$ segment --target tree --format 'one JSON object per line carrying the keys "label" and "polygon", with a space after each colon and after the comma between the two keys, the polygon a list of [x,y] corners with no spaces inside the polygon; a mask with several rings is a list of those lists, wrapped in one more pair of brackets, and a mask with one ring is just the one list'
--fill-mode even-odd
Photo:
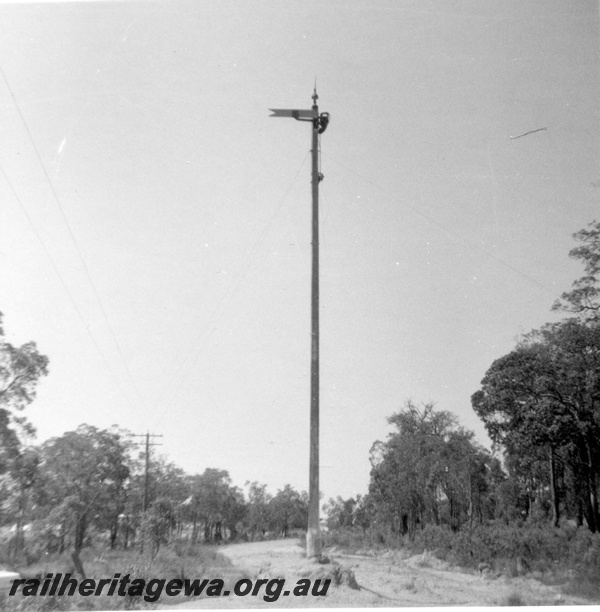
{"label": "tree", "polygon": [[110,435],[115,443],[105,448],[113,455],[110,459],[114,464],[120,464],[122,473],[129,473],[126,478],[116,479],[112,484],[101,512],[97,516],[96,525],[100,531],[108,531],[110,549],[116,548],[119,533],[122,532],[125,548],[127,546],[131,524],[131,501],[138,504],[138,511],[141,515],[142,504],[138,499],[132,500],[138,493],[135,486],[134,475],[140,473],[141,467],[141,462],[135,458],[136,445],[133,441],[133,435],[128,431],[114,425],[105,432]]}
{"label": "tree", "polygon": [[573,313],[576,317],[545,326],[528,334],[515,350],[494,362],[482,381],[482,388],[472,396],[472,405],[484,422],[490,435],[495,442],[504,446],[511,476],[516,479],[516,499],[526,498],[525,508],[528,515],[535,498],[543,499],[545,487],[551,491],[551,504],[554,525],[559,525],[562,504],[572,512],[575,507],[580,524],[584,513],[591,531],[600,530],[600,516],[598,512],[597,478],[600,470],[600,417],[598,403],[600,394],[600,222],[594,221],[573,236],[581,244],[570,251],[569,256],[583,263],[585,272],[553,305],[553,309]]}
{"label": "tree", "polygon": [[266,485],[254,481],[245,483],[249,486],[248,494],[247,510],[245,520],[245,525],[249,532],[251,540],[255,539],[256,535],[264,535],[269,526],[270,520],[270,512],[269,503],[272,497],[266,490]]}
{"label": "tree", "polygon": [[43,484],[42,504],[46,509],[45,518],[41,520],[47,523],[50,532],[58,525],[61,548],[70,540],[77,555],[85,543],[90,525],[102,527],[112,523],[122,509],[124,486],[130,472],[127,463],[126,449],[117,433],[82,424],[76,431],[68,432],[43,444],[41,448],[41,480]]}
{"label": "tree", "polygon": [[16,559],[25,552],[24,526],[29,522],[35,499],[36,488],[40,486],[40,472],[39,467],[40,459],[38,449],[34,448],[26,448],[21,450],[12,462],[11,471],[0,479],[2,483],[2,490],[0,494],[0,498],[4,500],[2,507],[7,519],[15,524],[15,534],[11,544],[11,557]]}
{"label": "tree", "polygon": [[150,543],[152,547],[151,556],[156,556],[162,544],[168,543],[170,535],[177,523],[176,510],[175,505],[172,500],[160,498],[155,500],[149,509],[144,515],[142,523],[142,530],[146,538]]}
{"label": "tree", "polygon": [[11,517],[16,519],[16,532],[12,548],[17,555],[24,547],[23,528],[30,505],[31,491],[37,475],[37,458],[35,454],[22,447],[23,437],[34,433],[34,429],[24,416],[18,414],[34,400],[39,379],[48,374],[48,358],[39,353],[34,342],[27,343],[17,348],[5,340],[2,324],[2,313],[0,313],[0,474],[3,484],[0,500]]}
{"label": "tree", "polygon": [[355,518],[355,512],[357,505],[357,500],[351,497],[345,500],[340,495],[336,499],[330,498],[324,506],[324,510],[327,515],[327,520],[326,522],[328,529],[332,531],[337,529],[354,526]]}
{"label": "tree", "polygon": [[40,378],[48,374],[48,358],[40,354],[34,342],[29,342],[17,348],[5,340],[2,325],[2,316],[0,312],[0,473],[10,470],[11,462],[19,455],[21,446],[19,435],[24,434],[30,435],[34,433],[34,429],[23,416],[17,414],[34,400],[36,393],[36,388]]}
{"label": "tree", "polygon": [[224,501],[223,510],[223,514],[225,526],[229,532],[229,536],[230,540],[234,540],[238,534],[238,528],[243,522],[247,510],[242,490],[238,487],[230,486]]}
{"label": "tree", "polygon": [[571,250],[569,256],[584,263],[585,275],[574,282],[572,290],[562,294],[561,299],[557,300],[553,306],[553,310],[561,310],[576,314],[585,320],[597,320],[600,313],[600,222],[593,221],[585,228],[574,234],[574,238],[583,244]]}
{"label": "tree", "polygon": [[276,532],[286,538],[290,528],[304,527],[308,519],[308,509],[306,497],[297,492],[291,485],[287,484],[269,501],[270,518],[271,525]]}
{"label": "tree", "polygon": [[482,522],[485,505],[483,497],[489,492],[485,479],[487,467],[491,462],[491,455],[473,443],[473,434],[458,426],[455,417],[448,412],[434,410],[433,404],[418,406],[409,401],[401,412],[391,416],[388,421],[398,429],[389,435],[386,442],[375,442],[371,452],[371,480],[369,488],[369,503],[380,520],[389,525],[394,533],[407,533],[413,538],[417,526],[432,522],[436,524],[447,524],[456,531],[467,520],[472,522],[476,511]]}
{"label": "tree", "polygon": [[473,407],[485,424],[491,438],[496,442],[504,445],[508,454],[538,460],[544,454],[547,464],[547,480],[552,492],[553,521],[557,526],[560,518],[560,504],[557,480],[557,461],[566,462],[578,485],[589,528],[594,532],[600,527],[596,486],[600,455],[600,326],[592,321],[583,322],[576,319],[567,319],[530,333],[516,349],[493,363],[481,383],[481,389],[472,396]]}
{"label": "tree", "polygon": [[365,532],[370,527],[374,511],[372,498],[368,495],[362,495],[358,494],[356,497],[356,505],[354,510],[353,525],[361,528]]}
{"label": "tree", "polygon": [[165,460],[162,456],[150,462],[149,475],[150,480],[149,489],[150,487],[149,496],[150,507],[153,505],[154,501],[159,499],[168,500],[172,503],[173,513],[177,525],[181,526],[183,515],[183,504],[190,497],[191,492],[188,480],[184,470],[172,463]]}
{"label": "tree", "polygon": [[196,475],[189,478],[191,497],[188,513],[193,523],[192,540],[196,542],[198,521],[204,524],[204,541],[221,541],[223,537],[223,525],[228,524],[231,536],[233,531],[237,532],[237,523],[243,515],[242,505],[243,497],[240,490],[231,486],[231,479],[227,471],[213,468],[207,468],[202,475]]}

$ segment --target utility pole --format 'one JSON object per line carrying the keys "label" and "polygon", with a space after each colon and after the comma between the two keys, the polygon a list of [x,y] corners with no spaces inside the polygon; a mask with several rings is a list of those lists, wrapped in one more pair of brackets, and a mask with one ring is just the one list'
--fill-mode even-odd
{"label": "utility pole", "polygon": [[[143,511],[146,512],[149,506],[149,468],[150,446],[162,445],[159,443],[151,443],[149,438],[162,437],[164,436],[161,434],[151,434],[148,432],[145,434],[135,434],[134,437],[146,437],[145,446],[145,469],[144,492]],[[135,444],[143,444],[142,442]]]}
{"label": "utility pole", "polygon": [[329,113],[319,113],[317,99],[316,85],[312,96],[313,104],[311,110],[271,109],[273,117],[291,117],[299,121],[310,122],[312,127],[312,246],[311,316],[311,388],[310,423],[309,491],[308,525],[306,538],[307,558],[320,557],[322,549],[320,533],[319,501],[319,225],[318,221],[319,203],[319,182],[324,178],[319,171],[319,135],[324,132],[329,122]]}

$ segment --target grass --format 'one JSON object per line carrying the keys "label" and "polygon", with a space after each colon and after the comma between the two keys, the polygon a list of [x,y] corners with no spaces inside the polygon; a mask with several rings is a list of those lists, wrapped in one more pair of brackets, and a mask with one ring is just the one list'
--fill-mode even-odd
{"label": "grass", "polygon": [[[197,545],[191,546],[181,542],[162,548],[154,559],[137,551],[109,550],[98,548],[83,549],[81,556],[87,578],[98,580],[104,578],[112,578],[116,573],[147,581],[151,579],[163,579],[167,581],[172,579],[221,578],[225,580],[226,586],[248,576],[233,566],[230,561],[212,547]],[[179,604],[190,599],[184,595],[168,596],[163,593],[162,599],[155,603],[149,602],[140,597],[102,595],[98,596],[45,596],[27,597],[20,594],[12,597],[0,595],[0,610],[7,612],[46,612],[74,610],[130,610],[155,608],[159,603],[167,601],[171,604]],[[32,578],[38,575],[44,576],[48,573],[70,573],[77,576],[69,553],[60,555],[46,556],[30,565],[14,568],[25,578]]]}
{"label": "grass", "polygon": [[[411,538],[376,528],[366,532],[361,529],[347,529],[325,534],[325,544],[352,553],[368,550],[394,550],[401,549],[415,555],[428,551],[436,557],[456,565],[476,571],[480,563],[489,563],[496,573],[512,577],[525,575],[536,578],[546,584],[565,585],[561,588],[565,594],[578,596],[600,602],[600,533],[593,534],[588,529],[569,526],[555,528],[548,525],[524,523],[507,524],[496,522],[454,532],[443,526],[427,525]],[[429,562],[424,558],[416,563],[421,567],[428,567]]]}
{"label": "grass", "polygon": [[519,593],[513,592],[507,596],[503,604],[505,606],[524,606],[527,605]]}
{"label": "grass", "polygon": [[591,578],[585,575],[579,574],[562,588],[563,593],[568,595],[580,597],[596,601],[600,601],[600,585],[597,579]]}

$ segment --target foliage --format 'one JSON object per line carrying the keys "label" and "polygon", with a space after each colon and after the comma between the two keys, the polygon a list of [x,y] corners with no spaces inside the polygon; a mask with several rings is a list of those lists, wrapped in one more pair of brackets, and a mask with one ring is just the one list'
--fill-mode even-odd
{"label": "foliage", "polygon": [[389,436],[387,442],[375,442],[371,454],[372,467],[369,494],[375,520],[388,525],[395,534],[408,534],[413,537],[418,526],[432,522],[437,525],[446,524],[457,531],[465,523],[482,522],[493,513],[494,502],[487,476],[498,472],[496,461],[489,453],[474,443],[473,434],[458,426],[455,418],[448,411],[435,411],[432,403],[419,407],[409,401],[403,410],[388,419],[398,429]]}
{"label": "foliage", "polygon": [[553,306],[553,310],[560,310],[576,314],[584,320],[597,320],[600,308],[600,222],[593,221],[585,228],[574,234],[574,238],[583,244],[571,250],[569,254],[571,258],[579,260],[584,264],[585,274],[573,283],[573,287],[571,291],[562,294],[561,299],[557,300]]}
{"label": "foliage", "polygon": [[143,516],[142,523],[142,531],[146,539],[150,544],[152,548],[152,557],[156,556],[161,546],[169,542],[169,537],[176,525],[176,518],[175,507],[171,500],[161,498],[155,501],[149,509]]}
{"label": "foliage", "polygon": [[36,393],[36,388],[40,378],[48,374],[48,358],[40,354],[34,342],[26,343],[20,347],[16,347],[6,341],[3,334],[2,321],[2,316],[0,312],[0,448],[15,451],[18,446],[18,440],[16,436],[18,432],[33,433],[33,427],[22,417],[16,416],[15,411],[21,411],[34,400]]}
{"label": "foliage", "polygon": [[[576,500],[571,505],[579,506],[591,530],[595,531],[600,524],[596,487],[600,456],[600,413],[597,406],[600,395],[600,326],[595,323],[583,323],[575,319],[570,319],[549,325],[528,335],[520,345],[510,353],[494,362],[482,381],[480,390],[474,394],[472,400],[473,408],[484,422],[492,440],[504,446],[514,473],[518,472],[519,464],[526,465],[529,483],[524,484],[532,498],[535,491],[550,487],[552,495],[554,525],[558,525],[560,517],[560,504],[559,475],[564,490],[571,479],[571,489],[563,492]],[[537,465],[547,465],[545,473],[536,476]]]}
{"label": "foliage", "polygon": [[339,496],[335,499],[331,498],[324,505],[324,510],[327,516],[326,522],[327,528],[331,531],[354,526],[357,499],[351,498],[345,500]]}
{"label": "foliage", "polygon": [[244,522],[246,528],[250,535],[250,539],[253,540],[258,536],[264,536],[269,526],[270,521],[269,510],[269,504],[272,498],[266,489],[266,485],[254,481],[252,482],[246,482],[248,489],[248,500],[246,516]]}
{"label": "foliage", "polygon": [[307,495],[287,485],[273,496],[267,493],[265,484],[252,483],[247,501],[241,489],[232,485],[228,471],[210,468],[198,475],[187,475],[183,470],[159,457],[147,460],[131,442],[132,435],[115,427],[105,430],[82,424],[78,429],[21,452],[14,463],[12,478],[0,481],[0,488],[5,516],[5,535],[12,520],[17,520],[17,534],[6,538],[7,559],[14,563],[32,563],[44,553],[61,553],[69,549],[77,555],[96,543],[113,549],[130,547],[154,557],[176,539],[184,539],[195,545],[202,533],[204,542],[219,543],[225,539],[263,535],[262,529],[286,536],[290,529],[303,528],[306,521]]}
{"label": "foliage", "polygon": [[[579,588],[592,590],[600,575],[600,516],[597,490],[600,468],[600,222],[594,222],[574,236],[581,243],[570,255],[584,264],[585,274],[553,307],[575,316],[530,332],[519,341],[513,350],[492,362],[471,402],[493,441],[493,453],[481,447],[452,414],[429,405],[409,402],[388,420],[393,430],[385,440],[377,440],[370,450],[371,473],[368,495],[331,499],[325,504],[328,544],[354,550],[406,547],[412,551],[434,551],[439,556],[475,569],[482,560],[507,573],[554,571],[558,560],[577,575]],[[218,544],[225,539],[256,539],[283,536],[306,525],[308,498],[287,484],[273,496],[262,483],[248,481],[246,493],[232,484],[229,472],[212,467],[192,476],[162,458],[149,458],[132,444],[130,434],[117,429],[102,430],[86,425],[37,447],[23,447],[23,435],[33,430],[19,412],[33,400],[38,380],[47,373],[47,361],[31,342],[17,349],[5,341],[0,327],[0,524],[16,523],[16,533],[6,550],[20,551],[23,563],[70,546],[83,554],[98,545],[115,551],[120,547],[144,555],[137,570],[143,572],[160,558],[178,566],[182,548],[203,542]]]}
{"label": "foliage", "polygon": [[69,541],[77,551],[83,547],[90,526],[110,525],[117,521],[124,505],[124,487],[130,473],[125,452],[119,434],[82,424],[77,430],[47,441],[41,446],[40,485],[37,497],[37,523],[44,523],[49,534],[54,536],[57,545],[62,551]]}
{"label": "foliage", "polygon": [[[192,546],[188,543],[175,542],[162,548],[154,558],[133,550],[107,550],[102,547],[88,547],[82,553],[82,560],[86,568],[88,577],[96,580],[113,577],[116,572],[123,576],[127,574],[147,580],[158,577],[168,580],[175,578],[182,579],[192,579],[206,575],[228,575],[232,573],[231,563],[209,546]],[[101,596],[85,597],[75,594],[74,596],[52,597],[7,597],[4,602],[0,600],[0,609],[10,612],[81,610],[101,610],[146,609],[155,607],[139,597]],[[74,568],[68,555],[50,555],[44,562],[31,566],[24,571],[24,575],[37,573],[44,574],[50,571],[54,573],[74,573]],[[183,595],[175,597],[163,597],[162,602],[172,604],[182,603],[188,599]],[[248,576],[233,572],[232,578],[239,578]]]}
{"label": "foliage", "polygon": [[268,501],[268,510],[270,514],[269,526],[280,536],[287,537],[290,529],[306,527],[308,518],[308,497],[306,493],[300,493],[294,490],[288,483],[272,498]]}
{"label": "foliage", "polygon": [[23,437],[34,434],[34,428],[20,412],[34,400],[39,379],[48,374],[48,358],[39,353],[34,342],[27,343],[17,348],[5,340],[2,325],[2,315],[0,312],[0,503],[0,520],[7,517],[15,517],[17,525],[15,543],[19,548],[23,537],[22,528],[28,512],[30,492],[37,476],[37,457],[36,453],[23,448]]}
{"label": "foliage", "polygon": [[245,511],[242,491],[232,485],[228,471],[211,468],[207,468],[202,475],[196,475],[188,478],[188,484],[191,494],[186,514],[187,519],[193,523],[192,541],[196,543],[198,522],[204,523],[204,541],[221,541],[223,537],[223,529],[228,528],[232,539],[236,537],[239,524],[243,518]]}
{"label": "foliage", "polygon": [[478,525],[471,530],[452,531],[449,527],[429,524],[417,531],[413,540],[407,536],[399,538],[394,533],[371,529],[365,531],[354,528],[342,528],[326,533],[324,537],[325,552],[332,547],[341,548],[344,552],[363,553],[376,550],[403,549],[406,554],[419,554],[428,551],[439,558],[476,572],[481,562],[488,562],[494,574],[503,573],[512,576],[529,573],[551,582],[565,584],[565,592],[591,598],[596,600],[600,599],[600,534],[592,534],[589,530],[567,526],[558,529],[548,525],[538,526],[524,522],[507,524],[503,521],[494,521],[484,525]]}

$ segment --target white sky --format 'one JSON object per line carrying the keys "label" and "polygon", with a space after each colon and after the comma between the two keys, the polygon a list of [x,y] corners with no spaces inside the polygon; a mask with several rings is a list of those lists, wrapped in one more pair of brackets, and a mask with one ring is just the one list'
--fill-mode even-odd
{"label": "white sky", "polygon": [[[273,492],[287,483],[307,490],[310,341],[310,131],[306,124],[269,117],[268,107],[309,108],[316,74],[321,110],[331,113],[331,123],[322,138],[321,249],[322,460],[321,487],[326,497],[367,492],[369,447],[389,432],[386,419],[410,397],[451,411],[486,444],[483,428],[469,404],[491,361],[513,349],[516,336],[557,317],[549,307],[583,270],[566,256],[575,244],[570,236],[596,217],[600,180],[598,164],[598,5],[593,1],[525,0],[207,1],[203,2],[17,4],[0,6],[0,304],[10,342],[34,340],[50,360],[50,373],[27,412],[42,440],[87,423],[163,434],[161,451],[191,474],[212,466],[228,470],[238,486],[251,479],[267,483]],[[516,140],[509,138],[545,126],[546,130]]]}

